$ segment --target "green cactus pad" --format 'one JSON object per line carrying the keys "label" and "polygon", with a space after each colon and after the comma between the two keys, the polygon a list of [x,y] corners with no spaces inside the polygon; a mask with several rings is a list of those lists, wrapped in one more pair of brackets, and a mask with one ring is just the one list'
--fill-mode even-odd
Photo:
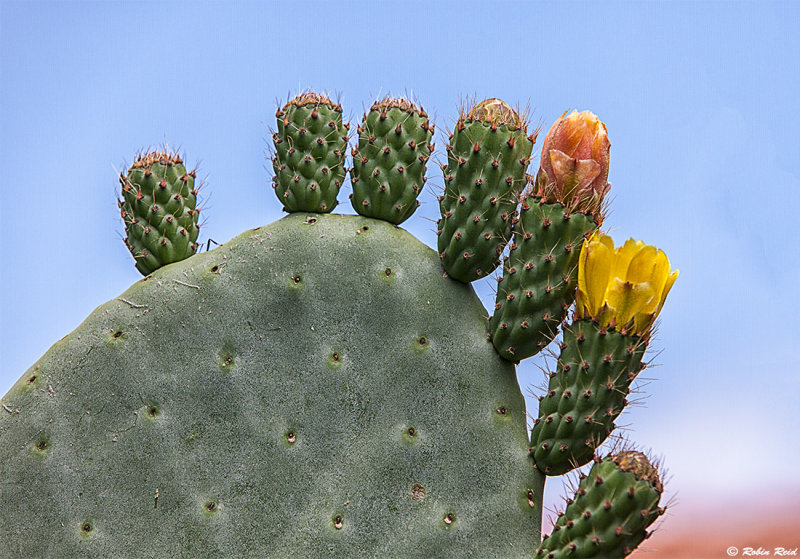
{"label": "green cactus pad", "polygon": [[566,510],[558,519],[550,535],[546,536],[536,554],[536,559],[582,559],[594,557],[605,559],[621,559],[629,555],[650,534],[645,530],[665,511],[658,506],[663,489],[656,468],[652,466],[646,456],[639,452],[625,451],[594,464],[588,476],[582,479],[574,500],[569,501]]}
{"label": "green cactus pad", "polygon": [[519,221],[516,225],[509,255],[504,265],[504,273],[498,286],[494,317],[491,318],[489,327],[495,347],[504,358],[514,361],[518,361],[536,354],[552,341],[574,300],[577,280],[577,263],[584,238],[596,228],[593,218],[580,213],[566,214],[564,205],[559,203],[544,204],[539,198],[528,198],[522,202]]}
{"label": "green cactus pad", "polygon": [[431,141],[434,129],[424,111],[405,99],[388,97],[374,104],[358,129],[358,147],[354,149],[351,173],[353,189],[351,200],[354,209],[363,216],[382,219],[399,225],[413,214],[419,205],[417,198],[424,185],[428,160],[434,147]]}
{"label": "green cactus pad", "polygon": [[438,249],[445,269],[450,276],[464,282],[470,282],[490,274],[499,264],[500,255],[510,239],[519,195],[525,183],[525,174],[530,159],[534,137],[528,137],[523,119],[506,104],[496,99],[489,99],[473,107],[468,114],[460,116],[447,148],[447,165],[443,167],[445,187],[444,193],[440,198],[441,218],[438,225]]}
{"label": "green cactus pad", "polygon": [[275,151],[272,161],[274,173],[272,185],[278,198],[287,212],[309,212],[330,213],[337,204],[337,195],[346,174],[344,166],[347,148],[347,124],[342,121],[342,107],[330,100],[327,96],[307,91],[293,99],[277,112],[277,131],[272,135]]}
{"label": "green cactus pad", "polygon": [[438,255],[405,232],[384,221],[357,216],[293,214],[271,225],[250,231],[216,249],[155,272],[94,312],[75,331],[53,346],[4,396],[0,413],[0,554],[15,557],[103,558],[186,557],[497,558],[532,557],[539,541],[543,476],[528,454],[525,405],[512,365],[498,356],[485,334],[485,311],[470,286],[442,277]]}
{"label": "green cactus pad", "polygon": [[560,475],[589,462],[594,456],[596,448],[605,440],[614,428],[614,422],[626,404],[631,384],[642,368],[642,358],[646,348],[645,338],[628,335],[604,328],[589,320],[579,320],[564,329],[564,337],[556,372],[551,373],[547,393],[540,399],[539,412],[531,434],[531,451],[538,468],[548,475]]}
{"label": "green cactus pad", "polygon": [[136,267],[143,275],[147,275],[164,265],[182,260],[194,254],[198,246],[196,242],[199,232],[198,221],[200,210],[196,208],[197,194],[195,187],[195,171],[187,172],[180,157],[176,154],[165,150],[139,154],[126,174],[120,174],[121,198],[118,203],[126,231],[124,242],[134,257]]}

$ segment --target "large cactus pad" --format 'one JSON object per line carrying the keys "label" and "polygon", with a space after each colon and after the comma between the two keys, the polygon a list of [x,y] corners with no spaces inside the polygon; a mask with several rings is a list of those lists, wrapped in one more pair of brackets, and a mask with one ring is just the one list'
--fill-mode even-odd
{"label": "large cactus pad", "polygon": [[160,269],[93,313],[80,327],[50,349],[4,397],[0,418],[0,555],[18,557],[420,557],[531,557],[538,546],[543,478],[528,454],[524,403],[512,365],[499,357],[485,335],[485,311],[470,287],[443,276],[437,254],[387,222],[356,216],[293,214],[267,227],[249,231],[220,248]]}

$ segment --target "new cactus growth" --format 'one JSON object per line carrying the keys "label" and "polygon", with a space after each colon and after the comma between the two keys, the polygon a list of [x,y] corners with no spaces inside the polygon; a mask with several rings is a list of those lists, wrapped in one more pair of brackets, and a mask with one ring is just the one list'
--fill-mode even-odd
{"label": "new cactus growth", "polygon": [[435,146],[431,142],[434,128],[424,110],[412,102],[402,98],[387,97],[374,103],[358,128],[358,146],[352,151],[353,165],[351,171],[353,190],[351,201],[354,208],[361,215],[385,220],[395,224],[400,224],[411,216],[419,205],[417,198],[426,181],[425,174],[428,160]]}
{"label": "new cactus growth", "polygon": [[441,217],[438,232],[438,248],[445,269],[452,278],[465,282],[470,282],[490,274],[499,265],[501,253],[511,237],[512,225],[516,217],[517,197],[523,189],[535,135],[528,136],[525,118],[500,99],[487,99],[470,107],[459,118],[447,146],[447,163],[443,168],[445,188],[440,200]]}
{"label": "new cactus growth", "polygon": [[165,147],[162,151],[150,151],[137,155],[131,168],[119,176],[122,197],[117,201],[126,231],[125,243],[135,259],[136,267],[144,276],[164,265],[182,260],[194,254],[198,246],[196,242],[199,232],[198,221],[200,210],[197,206],[197,190],[195,186],[196,171],[187,171],[179,155]]}
{"label": "new cactus growth", "polygon": [[[485,310],[467,281],[491,272],[510,233],[533,139],[520,116],[495,98],[478,104],[460,118],[448,151],[440,255],[396,226],[415,210],[434,127],[417,107],[402,100],[379,100],[362,123],[353,174],[356,208],[370,208],[371,216],[330,215],[344,174],[346,131],[340,107],[321,95],[304,93],[281,109],[275,140],[276,192],[290,215],[268,226],[253,229],[215,249],[156,269],[116,299],[104,304],[32,366],[2,399],[0,426],[0,553],[15,557],[103,558],[108,557],[311,557],[496,558],[625,557],[647,536],[647,528],[660,513],[661,482],[644,454],[627,451],[599,460],[594,451],[611,430],[640,363],[655,319],[675,278],[662,251],[632,240],[617,250],[609,238],[596,233],[583,239],[599,223],[602,194],[587,205],[583,195],[550,199],[557,189],[541,190],[526,197],[511,259],[522,253],[538,268],[555,270],[533,281],[546,287],[559,282],[560,312],[571,306],[577,283],[575,320],[565,328],[562,354],[531,437],[513,362],[521,358],[488,341]],[[564,472],[595,458],[595,463],[549,537],[541,539],[542,498],[546,476]],[[195,177],[161,154],[141,156],[123,182],[124,204],[138,202],[136,185],[160,172],[181,188]],[[450,258],[447,251],[456,246],[471,257]],[[390,173],[386,189],[370,178]],[[541,247],[559,247],[552,262]]]}
{"label": "new cactus growth", "polygon": [[331,212],[337,204],[337,196],[346,173],[344,165],[347,148],[347,133],[349,125],[342,120],[342,107],[323,94],[307,92],[295,97],[276,113],[277,131],[273,134],[274,152],[272,159],[274,173],[272,185],[279,200],[287,212],[301,211],[325,213]]}

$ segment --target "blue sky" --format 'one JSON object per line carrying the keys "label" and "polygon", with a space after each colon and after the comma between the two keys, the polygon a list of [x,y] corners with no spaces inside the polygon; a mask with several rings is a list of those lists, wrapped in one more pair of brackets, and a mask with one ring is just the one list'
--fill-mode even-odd
{"label": "blue sky", "polygon": [[[116,208],[116,173],[139,149],[166,141],[181,148],[207,178],[204,238],[225,242],[242,231],[282,217],[270,186],[264,152],[276,105],[299,88],[321,88],[339,94],[347,116],[355,121],[378,94],[412,92],[435,118],[439,132],[451,128],[461,98],[494,96],[532,107],[532,120],[547,128],[566,108],[591,109],[606,122],[612,143],[611,212],[605,224],[618,242],[634,236],[664,249],[681,275],[667,302],[652,351],[659,366],[649,370],[645,404],[628,412],[629,437],[663,456],[672,474],[672,490],[688,503],[710,494],[722,500],[734,484],[747,494],[780,495],[789,483],[797,490],[800,370],[795,352],[800,276],[795,231],[800,155],[798,2],[499,2],[305,2],[298,3],[192,2],[0,2],[0,394],[57,340],[77,326],[95,307],[119,294],[140,277],[122,243],[122,228]],[[438,213],[432,187],[422,196],[423,208],[404,226],[432,247],[436,243],[431,221]],[[518,369],[522,386],[540,384],[539,360],[531,358]],[[492,304],[491,281],[475,286],[486,304]],[[350,213],[347,183],[340,197],[342,212]],[[439,171],[429,169],[430,184],[442,184]]]}

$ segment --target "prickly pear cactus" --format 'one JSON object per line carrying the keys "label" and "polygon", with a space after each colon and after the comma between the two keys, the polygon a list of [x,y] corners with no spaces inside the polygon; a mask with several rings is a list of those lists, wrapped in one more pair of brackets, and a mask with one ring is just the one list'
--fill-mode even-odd
{"label": "prickly pear cactus", "polygon": [[495,347],[507,359],[520,360],[537,354],[555,339],[573,301],[577,279],[578,258],[583,241],[603,223],[604,197],[611,185],[607,181],[609,165],[610,146],[605,125],[593,113],[573,111],[569,116],[562,115],[546,135],[541,156],[541,167],[536,177],[527,176],[529,185],[521,201],[519,222],[515,224],[510,251],[504,262],[503,274],[499,280],[495,310],[489,328]]}
{"label": "prickly pear cactus", "polygon": [[488,275],[498,266],[504,248],[511,238],[512,225],[516,218],[517,197],[525,186],[525,173],[530,161],[535,135],[528,136],[526,118],[500,99],[487,99],[470,107],[458,120],[447,145],[447,165],[443,166],[445,189],[439,199],[441,218],[438,223],[438,249],[445,269],[452,278],[465,282],[470,282]]}
{"label": "prickly pear cactus", "polygon": [[657,505],[664,490],[657,469],[643,453],[634,451],[625,451],[596,462],[587,476],[582,476],[575,498],[570,500],[564,513],[558,520],[551,534],[545,538],[536,555],[536,559],[558,559],[574,557],[593,557],[607,559],[625,558],[649,535],[645,529],[665,511]]}
{"label": "prickly pear cactus", "polygon": [[595,223],[586,215],[565,213],[563,205],[556,203],[545,203],[539,198],[530,197],[522,201],[519,220],[515,226],[513,239],[498,286],[494,312],[489,327],[494,345],[503,357],[510,360],[520,360],[537,354],[555,338],[571,304],[577,283],[576,264],[585,236],[595,228]]}
{"label": "prickly pear cactus", "polygon": [[[563,281],[547,302],[566,314],[576,300],[571,322],[565,326],[559,361],[529,437],[526,410],[513,365],[521,357],[504,349],[471,285],[444,272],[463,268],[461,259],[448,260],[396,226],[398,214],[379,211],[380,217],[330,215],[340,185],[313,181],[335,167],[326,157],[311,160],[297,189],[281,199],[313,201],[309,209],[247,232],[215,249],[157,269],[115,299],[103,305],[31,367],[3,398],[0,414],[0,557],[104,558],[187,557],[492,558],[625,557],[648,535],[663,489],[656,470],[642,453],[628,451],[598,458],[599,447],[611,433],[633,379],[641,369],[652,325],[676,276],[662,252],[632,239],[617,249],[609,237],[592,232],[607,184],[588,206],[586,188],[578,198],[551,194],[578,176],[607,177],[602,157],[553,141],[556,180],[522,200],[524,229],[514,230],[515,237],[535,230],[541,246],[577,239],[550,271],[513,284],[517,294],[560,274]],[[496,124],[508,105],[494,98],[478,105],[470,125],[487,141],[471,153],[506,149],[524,167],[532,140],[518,123]],[[542,499],[546,478],[592,462],[596,462],[548,537],[541,539]],[[289,128],[319,118],[338,142],[346,125],[335,119],[342,111],[312,96],[282,109],[288,122],[277,134],[318,134]],[[509,216],[517,213],[514,178],[494,194],[471,192],[473,210],[495,195]],[[472,213],[457,211],[446,217],[448,231],[475,231]],[[500,246],[513,220],[492,215],[491,244]],[[543,346],[541,333],[516,332],[526,355]],[[545,269],[547,257],[519,246],[514,251]],[[504,312],[515,322],[540,309],[509,306]],[[563,137],[581,137],[580,122],[573,119]],[[429,132],[409,113],[410,135]],[[417,197],[407,183],[403,195],[409,204]],[[534,200],[548,211],[528,211]],[[391,107],[386,117],[405,118]]]}

